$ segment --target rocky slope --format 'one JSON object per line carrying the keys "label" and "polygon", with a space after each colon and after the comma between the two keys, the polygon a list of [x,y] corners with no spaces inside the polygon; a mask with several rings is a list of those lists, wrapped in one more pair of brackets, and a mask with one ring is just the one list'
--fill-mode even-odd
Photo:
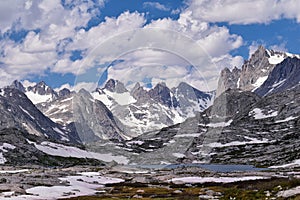
{"label": "rocky slope", "polygon": [[59,124],[57,124],[44,115],[27,97],[24,93],[17,89],[9,87],[1,89],[0,100],[0,109],[1,115],[0,124],[0,128],[16,128],[21,130],[25,130],[34,135],[45,138],[49,138],[69,142],[76,143],[81,142],[77,135],[77,133],[67,129]]}
{"label": "rocky slope", "polygon": [[299,148],[300,112],[300,84],[296,87],[264,97],[260,97],[252,92],[244,92],[240,90],[228,90],[216,98],[214,105],[202,112],[180,124],[163,129],[158,133],[153,133],[141,136],[131,141],[126,142],[123,146],[134,152],[139,153],[139,155],[131,158],[133,163],[148,164],[152,163],[157,164],[168,163],[185,162],[189,163],[194,162],[233,164],[247,164],[259,166],[269,166],[280,165],[289,163],[297,165],[300,158]]}
{"label": "rocky slope", "polygon": [[[41,145],[47,140],[37,136],[27,133],[29,132],[24,131],[14,128],[6,128],[0,130],[0,147],[1,145],[0,154],[0,164],[3,164],[13,166],[22,166],[26,165],[35,166],[47,166],[51,167],[55,166],[66,167],[77,165],[104,165],[104,163],[96,159],[88,158],[79,158],[75,156],[73,157],[71,156],[67,158],[66,156],[51,155],[51,153],[44,150],[50,147]],[[71,146],[64,146],[66,147],[73,148],[74,144]],[[56,141],[55,139],[51,141]],[[83,148],[83,146],[80,147]]]}

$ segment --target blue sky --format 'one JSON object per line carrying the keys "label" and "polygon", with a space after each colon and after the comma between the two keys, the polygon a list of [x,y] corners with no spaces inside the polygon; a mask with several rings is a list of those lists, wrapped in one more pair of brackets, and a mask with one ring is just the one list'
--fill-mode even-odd
{"label": "blue sky", "polygon": [[[189,0],[185,1],[177,0],[168,1],[162,0],[147,1],[135,0],[55,0],[51,1],[43,0],[31,1],[14,0],[0,3],[0,86],[8,85],[15,79],[37,82],[43,80],[54,89],[63,86],[73,88],[75,84],[82,87],[93,88],[95,80],[106,78],[116,78],[128,83],[147,80],[146,85],[152,85],[160,81],[166,81],[169,86],[174,86],[183,80],[201,89],[205,84],[209,90],[215,88],[220,70],[225,67],[241,66],[244,59],[248,59],[251,52],[260,45],[277,50],[300,54],[300,19],[299,2],[291,0],[282,1],[272,0],[249,0],[241,1],[227,0],[222,2],[215,0]],[[119,58],[125,62],[115,62],[112,66],[108,65]],[[135,49],[128,52],[130,45],[134,45]],[[152,28],[163,30],[157,34]],[[198,50],[193,44],[200,46],[202,50]],[[77,82],[84,76],[83,83]],[[195,64],[194,71],[189,66]],[[91,82],[85,77],[93,77]],[[117,46],[117,51],[110,52]],[[153,45],[161,44],[152,49]],[[200,60],[201,56],[208,58]]]}

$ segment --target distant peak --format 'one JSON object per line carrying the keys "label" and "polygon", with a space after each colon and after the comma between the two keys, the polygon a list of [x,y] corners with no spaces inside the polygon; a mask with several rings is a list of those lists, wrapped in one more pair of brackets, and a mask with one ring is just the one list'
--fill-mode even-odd
{"label": "distant peak", "polygon": [[43,81],[41,81],[37,83],[37,86],[46,86],[47,84]]}
{"label": "distant peak", "polygon": [[106,83],[104,87],[104,89],[106,89],[112,92],[123,93],[128,91],[125,87],[123,83],[117,80],[111,79],[109,79]]}
{"label": "distant peak", "polygon": [[266,51],[266,48],[262,45],[260,45],[257,50],[258,51]]}
{"label": "distant peak", "polygon": [[10,87],[13,88],[17,89],[23,92],[25,92],[25,89],[22,83],[17,80],[14,80]]}
{"label": "distant peak", "polygon": [[161,82],[157,83],[155,87],[167,87],[167,86],[165,82]]}
{"label": "distant peak", "polygon": [[178,86],[178,88],[192,87],[192,86],[185,82],[180,82]]}

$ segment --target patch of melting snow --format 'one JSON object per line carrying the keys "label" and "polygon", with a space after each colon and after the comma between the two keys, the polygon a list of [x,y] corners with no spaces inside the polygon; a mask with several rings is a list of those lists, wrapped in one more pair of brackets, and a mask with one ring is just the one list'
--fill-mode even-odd
{"label": "patch of melting snow", "polygon": [[268,114],[264,114],[262,110],[259,108],[254,108],[253,110],[249,112],[249,116],[252,116],[256,119],[263,119],[277,116],[278,114],[278,112],[276,111],[268,111]]}
{"label": "patch of melting snow", "polygon": [[184,158],[186,156],[184,154],[180,153],[173,153],[172,155],[176,157],[177,158]]}
{"label": "patch of melting snow", "polygon": [[142,141],[131,141],[127,143],[130,144],[134,144],[141,145],[145,143]]}
{"label": "patch of melting snow", "polygon": [[0,170],[0,174],[5,174],[6,173],[11,174],[20,173],[27,172],[30,170],[28,169],[22,169],[18,170]]}
{"label": "patch of melting snow", "polygon": [[99,172],[84,172],[76,176],[68,176],[64,178],[59,178],[62,182],[66,182],[70,183],[66,186],[53,186],[49,187],[45,186],[41,186],[30,188],[26,190],[27,195],[11,196],[10,199],[17,200],[27,199],[31,200],[50,199],[66,198],[89,195],[92,195],[99,191],[97,189],[104,186],[105,184],[120,183],[125,181],[123,179],[106,177],[100,176]]}
{"label": "patch of melting snow", "polygon": [[25,109],[21,106],[19,104],[19,108],[31,118],[34,120],[35,118]]}
{"label": "patch of melting snow", "polygon": [[[190,133],[188,134],[179,134],[174,136],[174,138],[189,137],[198,137],[203,133]],[[174,140],[170,140],[169,143],[174,143],[175,141]]]}
{"label": "patch of melting snow", "polygon": [[0,164],[3,164],[7,161],[3,154],[3,152],[8,152],[8,150],[12,150],[16,148],[15,146],[7,143],[3,143],[0,147],[0,152],[1,150],[0,155]]}
{"label": "patch of melting snow", "polygon": [[276,122],[274,123],[280,123],[285,122],[298,118],[298,117],[291,116],[285,119],[281,120],[274,121]]}
{"label": "patch of melting snow", "polygon": [[2,151],[0,154],[0,164],[3,164],[7,161],[5,157],[4,158]]}
{"label": "patch of melting snow", "polygon": [[284,54],[276,54],[274,55],[269,57],[268,60],[270,64],[278,64],[282,62],[285,58]]}
{"label": "patch of melting snow", "polygon": [[284,79],[278,82],[273,84],[272,87],[273,88],[275,88],[282,85],[286,80],[287,79]]}
{"label": "patch of melting snow", "polygon": [[268,76],[262,76],[264,77],[259,77],[255,83],[251,85],[255,87],[252,91],[252,92],[256,90],[258,88],[267,80]]}
{"label": "patch of melting snow", "polygon": [[78,148],[77,147],[67,146],[60,144],[49,142],[42,142],[41,144],[37,144],[34,142],[28,141],[29,143],[34,144],[36,148],[45,153],[50,155],[57,156],[65,157],[86,158],[90,158],[99,160],[107,162],[115,161],[120,164],[126,164],[129,162],[127,158],[123,156],[115,156],[109,153],[105,154],[104,154],[93,152],[86,151]]}
{"label": "patch of melting snow", "polygon": [[207,146],[212,147],[222,147],[237,146],[249,144],[259,144],[271,142],[267,139],[263,138],[262,140],[259,140],[255,138],[245,137],[247,136],[243,137],[248,140],[251,140],[249,141],[235,141],[227,143],[224,144],[215,142],[213,143],[207,144]]}
{"label": "patch of melting snow", "polygon": [[296,159],[298,160],[294,160],[293,162],[286,164],[274,166],[268,167],[272,169],[283,168],[287,168],[296,167],[300,166],[300,159]]}
{"label": "patch of melting snow", "polygon": [[226,122],[211,123],[206,125],[206,126],[215,128],[218,127],[224,127],[229,126],[232,122],[234,120],[230,120]]}
{"label": "patch of melting snow", "polygon": [[52,96],[51,94],[49,95],[42,95],[35,93],[31,91],[25,93],[27,97],[31,100],[33,104],[36,104],[49,101],[52,100]]}
{"label": "patch of melting snow", "polygon": [[286,190],[278,192],[277,196],[280,197],[289,198],[287,197],[292,197],[292,196],[300,194],[300,186]]}

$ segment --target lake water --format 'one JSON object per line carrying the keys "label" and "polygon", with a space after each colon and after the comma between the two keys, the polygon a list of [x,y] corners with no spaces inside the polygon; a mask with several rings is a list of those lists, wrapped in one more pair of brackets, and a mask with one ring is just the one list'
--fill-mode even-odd
{"label": "lake water", "polygon": [[205,169],[212,171],[219,172],[227,172],[246,171],[257,171],[268,170],[265,168],[257,168],[251,165],[237,165],[213,164],[203,164],[195,163],[191,163],[189,164],[179,164],[161,165],[137,165],[136,167],[152,169],[173,169],[185,167],[197,167]]}

